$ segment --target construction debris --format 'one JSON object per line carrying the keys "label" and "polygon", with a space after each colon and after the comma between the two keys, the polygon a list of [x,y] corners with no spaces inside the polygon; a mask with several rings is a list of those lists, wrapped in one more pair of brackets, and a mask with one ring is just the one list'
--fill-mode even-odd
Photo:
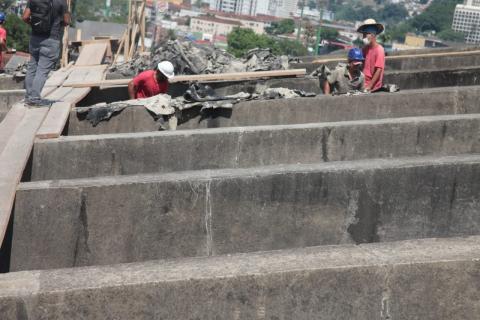
{"label": "construction debris", "polygon": [[109,72],[131,77],[145,70],[154,68],[160,61],[167,60],[173,63],[177,74],[201,74],[224,73],[256,71],[283,70],[289,69],[289,63],[293,61],[287,56],[277,56],[273,54],[271,49],[253,49],[248,52],[244,59],[239,59],[224,50],[216,48],[212,46],[198,45],[191,42],[181,42],[177,40],[175,41],[169,41],[164,45],[156,49],[153,55],[138,54],[131,60],[121,63],[114,64],[111,68]]}
{"label": "construction debris", "polygon": [[[76,111],[80,114],[86,114],[86,119],[95,127],[102,121],[107,121],[112,117],[128,107],[143,106],[154,116],[155,120],[161,123],[161,129],[175,129],[176,125],[171,125],[178,122],[177,118],[181,118],[182,111],[196,107],[200,107],[200,114],[206,111],[221,108],[231,109],[236,104],[243,101],[277,99],[303,97],[315,97],[316,93],[309,93],[299,90],[293,90],[285,88],[269,88],[261,92],[252,93],[240,92],[234,95],[220,96],[208,85],[192,84],[182,97],[172,99],[168,94],[162,94],[148,98],[142,99],[136,99],[110,103],[111,104],[101,103],[88,108],[81,108]],[[164,125],[165,116],[169,121],[169,127]]]}

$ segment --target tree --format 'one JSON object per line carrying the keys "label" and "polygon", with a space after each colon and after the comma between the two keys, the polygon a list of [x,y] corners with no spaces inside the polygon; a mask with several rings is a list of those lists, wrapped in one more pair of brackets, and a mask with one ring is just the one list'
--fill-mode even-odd
{"label": "tree", "polygon": [[28,52],[29,48],[30,28],[21,18],[14,14],[8,14],[4,26],[8,33],[7,42],[7,48],[14,48],[20,51]]}
{"label": "tree", "polygon": [[451,29],[447,29],[437,33],[437,37],[438,37],[443,40],[448,41],[459,42],[463,42],[465,38],[465,36],[464,34],[460,32],[456,32]]}
{"label": "tree", "polygon": [[295,21],[292,19],[284,19],[278,22],[273,22],[271,26],[266,28],[265,29],[268,34],[278,35],[285,34],[290,34],[294,32],[295,30]]}
{"label": "tree", "polygon": [[327,27],[322,27],[321,30],[321,38],[323,39],[330,40],[334,40],[339,36],[339,32],[335,29]]}
{"label": "tree", "polygon": [[255,48],[268,48],[272,49],[273,53],[279,55],[283,54],[288,55],[299,56],[306,55],[308,51],[300,42],[283,39],[278,39],[272,38],[266,35],[259,35],[250,29],[236,28],[231,32],[229,33],[227,39],[228,47],[228,51],[238,57],[242,57],[249,50]]}
{"label": "tree", "polygon": [[0,11],[4,12],[8,10],[7,9],[16,1],[14,0],[2,0],[0,3]]}

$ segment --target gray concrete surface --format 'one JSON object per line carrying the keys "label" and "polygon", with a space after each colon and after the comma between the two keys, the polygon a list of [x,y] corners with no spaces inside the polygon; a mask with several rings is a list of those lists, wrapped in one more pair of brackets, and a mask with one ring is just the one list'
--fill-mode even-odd
{"label": "gray concrete surface", "polygon": [[25,92],[24,90],[0,90],[0,123],[10,109],[12,105],[24,98]]}
{"label": "gray concrete surface", "polygon": [[[468,67],[477,67],[480,63],[480,53],[470,53],[472,54],[450,55],[442,56],[408,57],[394,58],[392,59],[386,58],[386,70],[397,70],[406,71],[427,70],[450,69]],[[310,73],[322,64],[309,62],[307,58],[303,63],[294,64],[290,65],[292,69],[297,68],[306,68]],[[339,62],[346,63],[346,52],[343,57],[339,57],[337,61],[330,61],[325,64],[331,68],[334,68]],[[320,57],[317,59],[336,59],[338,58],[326,57]]]}
{"label": "gray concrete surface", "polygon": [[480,152],[480,114],[436,116],[373,120],[348,121],[312,124],[207,129],[109,135],[64,137],[38,141],[34,144],[31,180],[69,179],[102,176],[228,168],[243,168],[264,165],[325,162],[371,158],[387,158],[420,155],[449,155]]}
{"label": "gray concrete surface", "polygon": [[[189,129],[246,126],[292,124],[390,118],[436,115],[480,113],[480,106],[477,102],[480,98],[480,87],[452,87],[401,91],[397,93],[380,93],[353,97],[345,96],[321,96],[314,98],[302,98],[245,102],[235,105],[233,109],[217,109],[200,113],[200,108],[185,110],[179,118],[178,130]],[[85,115],[72,111],[70,115],[67,131],[68,135],[91,135],[98,134],[159,131],[160,125],[144,107],[132,107],[125,109],[108,120],[100,123],[95,127],[85,119]],[[81,107],[77,110],[86,110]]]}
{"label": "gray concrete surface", "polygon": [[378,160],[347,161],[306,165],[282,165],[256,168],[196,171],[187,172],[24,183],[20,185],[15,202],[11,271],[109,264],[167,258],[202,256],[337,244],[393,241],[420,238],[477,235],[480,229],[480,155],[463,155],[452,157],[430,157]]}
{"label": "gray concrete surface", "polygon": [[24,87],[23,81],[18,81],[14,80],[12,76],[2,75],[0,75],[0,90],[8,90],[23,89]]}
{"label": "gray concrete surface", "polygon": [[480,237],[434,239],[354,246],[334,246],[218,257],[160,261],[112,266],[12,273],[0,276],[0,311],[3,320],[38,319],[58,320],[69,319],[247,319],[296,319],[300,320],[327,319],[383,320],[387,319],[406,320],[417,319],[430,320],[476,319],[480,308],[480,290],[477,284],[480,279]]}

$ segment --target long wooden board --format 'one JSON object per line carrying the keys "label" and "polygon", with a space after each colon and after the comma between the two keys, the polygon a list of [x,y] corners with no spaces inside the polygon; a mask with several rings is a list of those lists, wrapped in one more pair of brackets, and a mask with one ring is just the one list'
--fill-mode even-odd
{"label": "long wooden board", "polygon": [[23,118],[27,109],[22,103],[15,103],[9,111],[3,120],[0,124],[0,156],[10,137]]}
{"label": "long wooden board", "polygon": [[[37,133],[37,138],[46,139],[58,138],[63,132],[69,116],[71,108],[88,95],[91,89],[89,88],[75,88],[62,86],[46,98],[53,100],[59,100],[59,102],[53,104],[43,124]],[[64,84],[70,81],[97,81],[103,79],[105,70],[108,65],[102,65],[100,66],[93,66],[90,68],[80,68],[74,67]]]}
{"label": "long wooden board", "polygon": [[[306,69],[294,69],[290,70],[267,71],[253,72],[230,73],[218,74],[187,75],[175,76],[169,83],[184,82],[202,81],[204,82],[227,81],[239,81],[265,78],[284,77],[301,77],[306,75]],[[96,82],[70,82],[64,83],[64,86],[70,86],[75,88],[94,87],[111,86],[126,85],[133,79],[120,79],[116,80],[107,80]]]}
{"label": "long wooden board", "polygon": [[80,55],[74,65],[81,66],[98,65],[102,63],[102,61],[106,53],[108,44],[106,43],[94,43],[83,46]]}
{"label": "long wooden board", "polygon": [[33,108],[25,111],[24,116],[10,137],[0,156],[0,246],[3,241],[13,206],[16,190],[21,178],[30,154],[34,142],[35,134],[43,121],[48,111],[48,108]]}

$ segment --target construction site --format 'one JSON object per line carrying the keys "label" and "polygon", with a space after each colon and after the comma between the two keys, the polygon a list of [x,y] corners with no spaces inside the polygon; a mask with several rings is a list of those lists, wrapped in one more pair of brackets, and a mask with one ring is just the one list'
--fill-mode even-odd
{"label": "construction site", "polygon": [[168,94],[142,100],[129,100],[126,86],[134,73],[158,63],[154,55],[143,50],[143,7],[132,8],[131,25],[115,47],[109,38],[75,42],[76,60],[62,59],[62,67],[49,76],[42,96],[57,101],[49,108],[25,107],[23,83],[5,75],[0,81],[0,319],[348,319],[369,320],[406,319],[480,319],[480,47],[450,48],[396,52],[386,56],[385,82],[398,86],[398,92],[324,96],[314,71],[321,65],[333,66],[345,60],[345,54],[301,58],[275,57],[267,50],[253,50],[244,60],[231,62],[233,58],[215,51],[206,54],[174,41],[156,52],[173,61],[178,74],[171,83]]}

